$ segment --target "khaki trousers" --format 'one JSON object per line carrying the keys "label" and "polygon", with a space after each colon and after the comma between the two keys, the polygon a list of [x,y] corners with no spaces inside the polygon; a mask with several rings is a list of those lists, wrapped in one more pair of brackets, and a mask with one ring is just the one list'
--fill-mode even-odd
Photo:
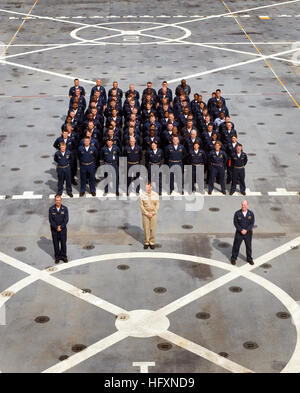
{"label": "khaki trousers", "polygon": [[143,230],[144,228],[145,245],[155,245],[155,234],[157,223],[157,215],[155,215],[151,218],[150,218],[143,214],[142,216]]}

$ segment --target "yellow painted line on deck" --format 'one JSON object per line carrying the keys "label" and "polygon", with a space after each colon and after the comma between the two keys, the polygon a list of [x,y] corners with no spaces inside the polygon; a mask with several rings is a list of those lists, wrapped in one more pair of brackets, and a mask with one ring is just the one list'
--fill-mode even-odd
{"label": "yellow painted line on deck", "polygon": [[[264,56],[263,54],[257,46],[253,41],[249,34],[246,31],[244,27],[239,21],[236,15],[231,10],[224,0],[221,0],[225,7],[231,15],[232,17],[236,22],[247,38],[252,44],[258,53],[262,56]],[[277,80],[290,97],[298,109],[300,109],[300,104],[299,104],[291,93],[281,79],[277,74],[267,59],[264,59],[264,60],[266,64],[272,72]]]}

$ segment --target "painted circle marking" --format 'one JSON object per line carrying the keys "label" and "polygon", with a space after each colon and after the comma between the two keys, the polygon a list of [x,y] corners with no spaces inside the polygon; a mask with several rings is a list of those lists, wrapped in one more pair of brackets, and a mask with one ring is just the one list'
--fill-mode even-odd
{"label": "painted circle marking", "polygon": [[[291,315],[293,323],[296,329],[297,335],[297,340],[294,352],[286,366],[281,372],[282,373],[294,372],[300,369],[299,365],[300,355],[300,316],[298,303],[289,295],[276,285],[256,274],[248,271],[242,271],[237,275],[240,277],[244,277],[256,283],[275,296],[287,309]],[[193,262],[201,264],[205,264],[232,272],[237,271],[241,269],[223,262],[189,255],[172,253],[155,253],[153,254],[147,254],[147,258],[156,259],[168,259],[183,260],[189,262]],[[63,265],[56,267],[55,273],[78,266],[85,265],[85,264],[131,258],[136,259],[141,258],[145,258],[145,253],[141,252],[133,253],[108,254],[100,256],[90,257],[79,259],[69,263],[68,265]],[[39,279],[38,275],[33,274],[15,283],[4,292],[10,291],[12,290],[14,295]],[[4,298],[0,299],[0,306],[1,306],[12,298]],[[46,272],[50,275],[53,273],[47,269],[43,271]],[[138,311],[149,312],[149,310],[135,310]],[[154,313],[152,310],[150,313]]]}
{"label": "painted circle marking", "polygon": [[116,328],[120,331],[125,333],[132,337],[141,338],[147,338],[156,336],[166,332],[170,326],[169,318],[159,315],[153,311],[149,310],[135,310],[128,313],[128,318],[123,319],[121,318],[117,318],[116,323]]}
{"label": "painted circle marking", "polygon": [[[107,38],[109,40],[110,36],[104,36],[94,39],[89,40],[83,38],[78,35],[79,32],[86,29],[98,27],[100,31],[101,26],[105,26],[119,24],[140,24],[153,25],[157,30],[157,25],[161,28],[165,28],[169,27],[172,28],[176,28],[183,31],[183,35],[173,40],[169,38],[165,37],[158,37],[157,41],[153,36],[153,41],[149,42],[143,42],[139,41],[135,42],[126,42],[126,44],[140,45],[144,45],[166,43],[186,39],[192,35],[191,31],[184,27],[175,25],[170,25],[162,23],[154,22],[108,22],[90,26],[83,26],[75,29],[69,34],[73,39],[81,41],[84,43],[100,43],[102,40],[105,44],[116,45],[124,45],[124,41],[120,42],[114,42],[106,41]],[[144,35],[142,31],[140,31],[144,29],[138,30],[120,30],[120,37],[132,36],[145,37],[150,38],[152,37],[146,34]],[[113,36],[117,35],[117,32],[112,34]]]}

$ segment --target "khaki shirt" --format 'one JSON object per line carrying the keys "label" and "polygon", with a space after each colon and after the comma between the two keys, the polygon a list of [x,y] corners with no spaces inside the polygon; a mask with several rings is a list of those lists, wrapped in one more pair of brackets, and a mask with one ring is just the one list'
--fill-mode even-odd
{"label": "khaki shirt", "polygon": [[140,207],[143,215],[147,215],[147,214],[151,213],[154,215],[156,215],[159,209],[159,198],[158,194],[152,191],[151,190],[151,194],[149,198],[148,193],[144,192],[141,194],[140,199]]}

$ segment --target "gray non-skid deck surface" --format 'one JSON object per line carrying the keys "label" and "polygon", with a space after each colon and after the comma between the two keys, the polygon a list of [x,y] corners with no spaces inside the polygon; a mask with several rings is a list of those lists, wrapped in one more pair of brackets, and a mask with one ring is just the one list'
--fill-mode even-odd
{"label": "gray non-skid deck surface", "polygon": [[[1,77],[0,95],[1,111],[0,140],[1,194],[7,198],[0,201],[0,252],[39,270],[53,265],[52,250],[47,214],[51,195],[57,190],[52,144],[60,129],[68,106],[68,91],[74,76],[87,81],[82,83],[89,93],[92,83],[99,76],[108,89],[116,79],[124,91],[131,82],[141,91],[149,79],[158,89],[164,79],[170,81],[187,77],[193,93],[200,92],[206,101],[217,86],[222,89],[246,152],[250,154],[247,169],[247,187],[263,195],[247,197],[258,221],[254,239],[254,258],[259,257],[299,236],[299,195],[285,196],[284,192],[299,191],[299,110],[263,60],[232,66],[257,58],[257,52],[231,16],[217,16],[228,12],[221,1],[202,2],[194,1],[88,1],[51,1],[40,0],[18,34],[6,53],[6,64],[0,63]],[[203,210],[188,213],[185,201],[162,201],[159,217],[156,252],[166,253],[166,258],[152,259],[150,250],[137,258],[126,256],[74,267],[52,275],[78,288],[90,289],[92,294],[126,310],[157,310],[175,300],[224,276],[228,272],[216,266],[181,259],[168,253],[198,256],[229,264],[233,232],[232,215],[240,206],[241,197],[206,197]],[[296,347],[297,337],[295,323],[297,308],[293,318],[279,319],[276,314],[288,311],[278,298],[268,291],[266,282],[261,286],[241,276],[175,311],[169,315],[170,331],[217,354],[225,351],[230,361],[256,372],[279,372],[287,365]],[[40,372],[54,366],[62,355],[73,356],[72,347],[76,344],[91,345],[116,332],[115,316],[48,283],[38,280],[16,293],[6,304],[6,325],[0,327],[0,371],[5,372]],[[105,201],[84,198],[64,201],[70,212],[68,251],[70,261],[97,255],[142,252],[143,235],[138,203],[130,201]],[[269,63],[296,101],[300,101],[299,67],[291,61],[300,58],[291,51],[299,37],[300,5],[298,1],[280,5],[275,1],[227,1],[231,11],[250,10],[236,15],[264,56],[276,55],[287,60],[269,59]],[[149,367],[149,372],[229,372],[218,364],[216,356],[212,362],[175,344],[167,351],[158,350],[158,344],[168,341],[159,337],[143,338],[128,337],[87,359],[83,358],[75,367],[63,370],[71,372],[139,372],[139,367],[133,367],[133,362],[155,362],[155,367]],[[279,287],[296,302],[300,301],[299,250],[295,249],[267,260],[268,265],[254,269],[255,273]],[[34,1],[2,1],[0,5],[0,40],[7,46]],[[14,262],[9,266],[4,260],[0,265],[0,287],[2,292],[29,275]],[[113,37],[118,31],[104,29],[99,26],[127,31],[149,28],[142,37],[132,34]],[[25,192],[43,196],[42,200],[12,198]],[[49,323],[38,324],[33,320],[42,315],[50,317]],[[245,349],[243,344],[250,340],[260,346],[254,350]],[[204,320],[195,318],[199,312],[209,313],[211,318]],[[232,285],[243,289],[238,294],[228,290]],[[166,292],[159,294],[152,290],[158,287],[167,288]],[[69,35],[78,28],[77,36],[86,41],[80,41]],[[276,196],[267,195],[278,188],[285,189]],[[238,266],[245,264],[244,247]],[[184,41],[165,42],[169,39],[180,39],[186,34]],[[129,266],[128,270],[117,269],[120,264]],[[170,87],[174,89],[179,82],[171,82]],[[48,50],[50,45],[63,47]],[[216,17],[198,20],[211,15]]]}

